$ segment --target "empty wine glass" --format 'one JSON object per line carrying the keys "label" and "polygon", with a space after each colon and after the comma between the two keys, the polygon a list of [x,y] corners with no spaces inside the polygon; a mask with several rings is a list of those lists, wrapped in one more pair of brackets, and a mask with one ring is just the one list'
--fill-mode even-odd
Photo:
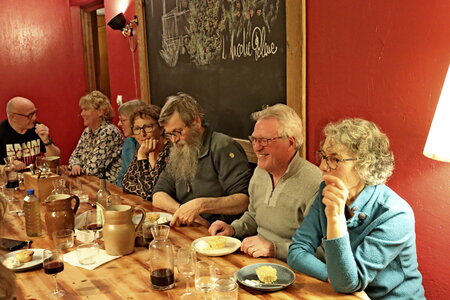
{"label": "empty wine glass", "polygon": [[195,278],[195,284],[196,288],[203,292],[205,294],[205,298],[208,299],[208,293],[212,290],[215,280],[215,270],[214,266],[211,262],[205,261],[198,261],[196,265]]}
{"label": "empty wine glass", "polygon": [[86,210],[85,228],[90,231],[94,232],[94,242],[98,244],[98,231],[102,229],[103,225],[103,217],[101,213],[101,212],[96,209],[91,209],[87,211]]}
{"label": "empty wine glass", "polygon": [[194,249],[190,246],[186,247],[182,247],[177,250],[176,263],[177,268],[180,274],[184,276],[186,280],[186,287],[184,292],[181,296],[181,299],[186,299],[194,294],[190,288],[190,278],[195,274],[196,264],[196,253]]}
{"label": "empty wine glass", "polygon": [[47,295],[48,298],[54,299],[63,297],[66,293],[65,291],[58,288],[57,280],[56,275],[64,270],[64,264],[62,254],[59,249],[53,249],[49,250],[44,250],[43,255],[43,266],[45,274],[53,275],[55,282],[55,289],[48,294]]}

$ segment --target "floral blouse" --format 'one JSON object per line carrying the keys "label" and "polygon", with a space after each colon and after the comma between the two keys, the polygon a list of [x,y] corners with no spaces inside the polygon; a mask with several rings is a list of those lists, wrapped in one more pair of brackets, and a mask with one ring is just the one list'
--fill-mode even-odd
{"label": "floral blouse", "polygon": [[99,168],[105,168],[106,172],[106,179],[115,184],[121,167],[121,150],[123,142],[122,136],[118,128],[114,125],[108,122],[103,122],[94,132],[89,128],[85,128],[81,136],[75,149],[72,153],[69,159],[69,165],[80,165],[83,169],[86,175],[90,175],[99,176]]}
{"label": "floral blouse", "polygon": [[163,150],[159,153],[155,166],[151,168],[149,161],[145,159],[143,160],[137,160],[137,153],[139,148],[136,149],[135,155],[130,165],[124,175],[122,183],[123,191],[137,195],[143,198],[143,199],[151,201],[151,197],[153,189],[159,176],[166,166],[166,160],[169,154],[171,142],[167,142],[164,146]]}

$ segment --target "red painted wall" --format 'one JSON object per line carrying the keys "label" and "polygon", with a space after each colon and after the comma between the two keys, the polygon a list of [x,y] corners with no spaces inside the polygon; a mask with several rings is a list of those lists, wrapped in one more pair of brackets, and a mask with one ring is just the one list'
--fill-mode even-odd
{"label": "red painted wall", "polygon": [[24,96],[33,101],[39,110],[38,121],[49,126],[51,135],[56,144],[61,148],[63,162],[66,161],[75,146],[83,127],[79,116],[78,101],[85,89],[85,82],[82,55],[81,30],[79,16],[76,8],[70,8],[68,1],[56,0],[20,0],[2,0],[0,12],[0,120],[6,118],[5,107],[8,100],[15,96]]}
{"label": "red painted wall", "polygon": [[[108,55],[110,78],[111,98],[116,108],[116,101],[117,95],[123,95],[123,102],[136,98],[135,93],[135,89],[133,75],[133,70],[132,55],[135,56],[136,70],[136,76],[138,92],[138,98],[140,93],[139,84],[139,70],[137,48],[134,54],[131,53],[130,47],[129,38],[124,38],[120,31],[113,30],[107,25],[107,39]],[[108,22],[121,11],[129,21],[134,18],[134,0],[109,0],[104,2],[105,10],[105,21]],[[136,47],[136,39],[133,39],[133,46]]]}
{"label": "red painted wall", "polygon": [[[347,117],[361,117],[377,122],[389,136],[396,156],[396,171],[388,184],[410,203],[415,212],[419,265],[423,275],[427,299],[445,299],[450,292],[450,262],[448,258],[450,206],[450,164],[430,160],[421,155],[450,57],[450,17],[450,2],[446,0],[409,1],[405,0],[343,0],[337,1],[307,0],[307,137],[309,158],[321,139],[320,131],[327,122]],[[79,16],[76,8],[69,9],[68,0],[3,0],[0,15],[0,117],[5,118],[4,107],[7,100],[16,95],[30,97],[40,109],[39,120],[51,126],[51,134],[63,151],[63,158],[68,158],[83,128],[77,104],[85,89]],[[124,101],[134,98],[133,70],[128,42],[119,32],[107,28],[107,35],[112,102],[120,94],[124,95]],[[129,18],[134,17],[134,0],[107,0],[105,4],[107,22],[121,11]]]}
{"label": "red painted wall", "polygon": [[310,159],[321,138],[321,130],[327,122],[348,117],[359,117],[375,121],[389,135],[396,160],[396,169],[388,184],[412,206],[415,212],[419,267],[423,275],[427,299],[447,299],[450,294],[450,261],[448,253],[450,230],[450,164],[431,160],[421,155],[450,59],[450,2],[446,0],[411,1],[405,0],[343,0],[339,1],[309,0],[307,4],[307,132],[308,152]]}

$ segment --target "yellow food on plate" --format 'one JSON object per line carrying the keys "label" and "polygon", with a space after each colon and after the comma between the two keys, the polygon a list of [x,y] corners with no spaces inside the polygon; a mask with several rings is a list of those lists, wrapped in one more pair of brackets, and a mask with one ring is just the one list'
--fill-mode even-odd
{"label": "yellow food on plate", "polygon": [[261,282],[270,284],[271,283],[275,282],[277,279],[277,270],[271,266],[266,265],[264,266],[259,267],[256,269],[256,273],[258,277],[258,278]]}
{"label": "yellow food on plate", "polygon": [[211,237],[208,241],[208,243],[211,249],[220,249],[225,247],[226,245],[226,238],[222,236],[213,236],[215,237]]}
{"label": "yellow food on plate", "polygon": [[15,254],[15,255],[17,259],[20,263],[25,263],[31,261],[34,253],[34,251],[30,250],[25,250],[20,252],[19,252]]}
{"label": "yellow food on plate", "polygon": [[159,218],[160,218],[160,214],[158,213],[148,213],[146,214],[146,218],[149,222],[154,223],[156,223]]}

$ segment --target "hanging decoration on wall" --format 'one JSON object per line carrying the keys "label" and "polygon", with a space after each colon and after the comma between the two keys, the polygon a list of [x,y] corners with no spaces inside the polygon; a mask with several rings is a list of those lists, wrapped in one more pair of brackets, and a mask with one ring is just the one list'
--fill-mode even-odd
{"label": "hanging decoration on wall", "polygon": [[123,36],[128,39],[131,53],[132,57],[133,72],[134,80],[135,94],[135,98],[138,98],[137,80],[136,75],[135,53],[137,48],[137,41],[134,34],[135,28],[138,24],[138,19],[136,15],[134,18],[128,21],[125,17],[123,13],[119,13],[106,24],[114,30],[121,30]]}

